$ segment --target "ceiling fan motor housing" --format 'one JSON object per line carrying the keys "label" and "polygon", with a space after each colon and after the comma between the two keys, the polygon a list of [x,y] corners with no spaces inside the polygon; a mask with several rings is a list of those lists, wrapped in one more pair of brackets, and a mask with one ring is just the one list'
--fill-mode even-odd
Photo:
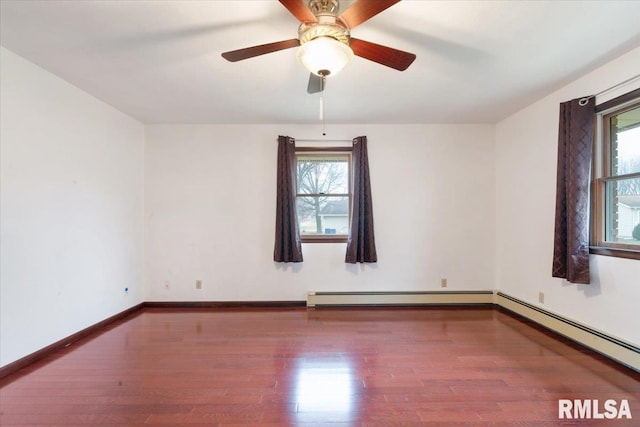
{"label": "ceiling fan motor housing", "polygon": [[343,20],[338,17],[339,7],[339,0],[310,0],[308,4],[310,9],[317,18],[317,22],[303,22],[298,29],[299,40],[301,45],[305,43],[320,37],[330,37],[338,41],[347,45],[349,44],[349,29]]}
{"label": "ceiling fan motor housing", "polygon": [[309,0],[308,5],[309,9],[317,16],[321,14],[331,14],[337,17],[339,10],[339,0]]}

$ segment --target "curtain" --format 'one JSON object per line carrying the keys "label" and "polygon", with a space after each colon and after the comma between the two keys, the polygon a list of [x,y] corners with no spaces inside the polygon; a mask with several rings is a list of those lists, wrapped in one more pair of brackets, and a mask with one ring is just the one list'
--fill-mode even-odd
{"label": "curtain", "polygon": [[303,262],[299,229],[296,210],[296,172],[295,139],[285,136],[278,136],[277,176],[277,193],[275,242],[274,249],[274,262]]}
{"label": "curtain", "polygon": [[565,279],[572,283],[590,284],[589,255],[589,194],[595,114],[595,98],[591,98],[584,106],[577,99],[560,104],[560,112],[557,177],[555,223],[554,250],[552,276]]}
{"label": "curtain", "polygon": [[369,167],[367,149],[367,140],[366,136],[361,136],[353,139],[353,203],[351,215],[351,225],[349,233],[345,261],[347,263],[370,263],[377,262],[377,257],[375,245],[371,188],[369,174]]}

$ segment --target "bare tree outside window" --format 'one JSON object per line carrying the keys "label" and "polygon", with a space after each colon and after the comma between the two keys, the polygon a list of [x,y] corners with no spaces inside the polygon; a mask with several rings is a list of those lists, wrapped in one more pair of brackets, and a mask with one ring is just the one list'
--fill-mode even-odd
{"label": "bare tree outside window", "polygon": [[[616,141],[617,161],[611,166],[617,171],[617,175],[628,175],[640,172],[640,123],[638,123],[638,127],[621,132],[616,135]],[[619,195],[634,195],[640,197],[640,178],[619,181],[617,190]]]}
{"label": "bare tree outside window", "polygon": [[297,207],[298,219],[302,236],[307,235],[348,235],[350,195],[349,175],[350,169],[350,155],[346,153],[306,153],[297,155]]}

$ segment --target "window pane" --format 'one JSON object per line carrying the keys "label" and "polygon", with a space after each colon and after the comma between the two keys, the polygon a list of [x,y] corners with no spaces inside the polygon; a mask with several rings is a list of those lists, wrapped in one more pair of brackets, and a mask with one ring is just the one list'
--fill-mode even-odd
{"label": "window pane", "polygon": [[640,178],[634,178],[608,182],[606,185],[606,204],[607,204],[605,216],[606,222],[606,242],[640,245]]}
{"label": "window pane", "polygon": [[301,235],[325,235],[348,234],[349,218],[349,197],[322,196],[299,196],[297,199],[297,212]]}
{"label": "window pane", "polygon": [[611,167],[612,175],[621,175],[640,172],[640,106],[611,117]]}
{"label": "window pane", "polygon": [[347,194],[349,190],[348,167],[349,155],[329,155],[297,155],[297,190],[298,194]]}

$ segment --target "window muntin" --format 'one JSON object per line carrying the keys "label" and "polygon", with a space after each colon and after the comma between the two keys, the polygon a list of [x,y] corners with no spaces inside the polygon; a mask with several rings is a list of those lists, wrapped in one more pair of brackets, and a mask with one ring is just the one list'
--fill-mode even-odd
{"label": "window muntin", "polygon": [[640,254],[632,252],[640,250],[640,100],[636,99],[608,109],[598,116],[598,128],[599,138],[594,158],[594,218],[592,230],[592,243],[596,246],[627,252],[604,252],[602,254],[640,258]]}
{"label": "window muntin", "polygon": [[302,242],[330,241],[346,242],[349,229],[351,198],[351,152],[318,152],[305,151],[296,153],[297,185],[296,206]]}

